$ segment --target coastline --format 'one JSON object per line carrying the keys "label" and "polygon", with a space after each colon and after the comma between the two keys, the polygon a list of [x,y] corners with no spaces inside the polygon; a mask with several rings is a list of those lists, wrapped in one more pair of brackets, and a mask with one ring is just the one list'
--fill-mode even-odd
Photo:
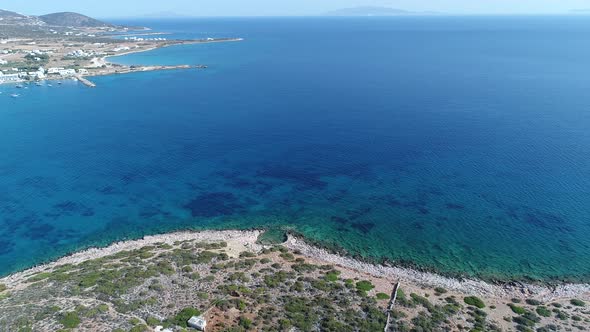
{"label": "coastline", "polygon": [[[460,295],[474,295],[506,301],[512,298],[535,298],[545,302],[574,297],[590,298],[590,284],[578,283],[565,283],[552,287],[544,285],[525,283],[511,283],[500,285],[473,278],[454,278],[435,273],[419,271],[414,269],[404,267],[367,263],[351,257],[335,254],[323,248],[309,244],[302,237],[290,235],[283,246],[319,264],[331,264],[350,271],[385,280],[392,284],[398,281],[411,289],[416,289],[442,287]],[[258,252],[267,246],[256,243],[263,230],[205,230],[203,231],[184,231],[146,236],[140,239],[116,242],[108,246],[101,248],[94,247],[62,257],[49,263],[43,264],[0,278],[0,282],[14,289],[19,289],[25,285],[25,280],[33,274],[51,270],[59,266],[67,264],[79,264],[86,261],[104,257],[123,251],[134,250],[157,243],[164,243],[171,244],[175,242],[188,240],[207,241],[231,241],[230,251],[237,254],[244,250],[248,250]]]}
{"label": "coastline", "polygon": [[[125,74],[139,72],[168,70],[199,68],[206,68],[204,64],[190,65],[185,64],[181,65],[174,65],[168,66],[164,65],[134,66],[121,65],[108,59],[133,54],[147,52],[163,48],[174,46],[215,43],[232,42],[244,41],[244,38],[215,38],[217,39],[207,40],[202,39],[196,40],[176,40],[163,42],[143,48],[143,47],[123,52],[117,54],[94,58],[90,60],[90,65],[83,67],[89,71],[84,74],[79,74],[72,76],[48,76],[35,81],[58,81],[68,79],[75,79],[80,80],[75,76],[86,77],[93,77],[120,74]],[[0,81],[0,85],[21,84],[19,83],[36,82],[24,78],[16,81]]]}
{"label": "coastline", "polygon": [[206,40],[180,40],[176,42],[170,42],[160,45],[156,45],[148,48],[142,49],[132,50],[113,55],[103,56],[105,57],[100,58],[105,64],[120,65],[107,59],[112,58],[133,54],[146,52],[168,47],[175,46],[187,45],[202,44],[214,43],[229,42],[234,42],[243,41],[243,38],[220,38],[222,39]]}

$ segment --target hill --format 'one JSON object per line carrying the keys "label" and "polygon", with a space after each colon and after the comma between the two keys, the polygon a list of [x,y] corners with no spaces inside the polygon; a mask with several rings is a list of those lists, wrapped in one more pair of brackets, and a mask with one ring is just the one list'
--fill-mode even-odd
{"label": "hill", "polygon": [[35,25],[44,24],[40,20],[33,16],[29,16],[10,11],[0,9],[0,24],[7,25]]}
{"label": "hill", "polygon": [[437,13],[431,12],[416,12],[386,7],[364,6],[360,7],[357,7],[340,9],[333,11],[328,12],[323,15],[330,16],[389,16],[412,15],[431,15]]}
{"label": "hill", "polygon": [[0,19],[4,20],[5,19],[23,19],[27,18],[27,16],[14,12],[0,9]]}
{"label": "hill", "polygon": [[54,13],[40,16],[39,19],[49,25],[54,26],[60,26],[83,27],[114,27],[114,25],[100,21],[84,15],[76,13],[70,12],[62,12],[58,13]]}

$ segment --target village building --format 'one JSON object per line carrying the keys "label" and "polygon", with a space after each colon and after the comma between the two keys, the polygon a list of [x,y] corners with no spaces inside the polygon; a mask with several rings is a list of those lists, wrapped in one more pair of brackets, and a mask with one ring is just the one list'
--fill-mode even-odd
{"label": "village building", "polygon": [[59,70],[59,75],[63,77],[68,77],[76,75],[76,70],[74,69],[61,69],[63,70]]}
{"label": "village building", "polygon": [[187,321],[188,326],[202,331],[205,331],[206,325],[207,325],[206,321],[203,317],[199,316],[193,316]]}

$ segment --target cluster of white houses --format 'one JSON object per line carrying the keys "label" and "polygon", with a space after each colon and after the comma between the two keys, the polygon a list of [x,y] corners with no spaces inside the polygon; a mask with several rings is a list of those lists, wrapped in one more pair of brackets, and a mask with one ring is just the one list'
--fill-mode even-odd
{"label": "cluster of white houses", "polygon": [[5,83],[18,82],[30,80],[41,80],[46,78],[49,76],[57,76],[65,78],[74,76],[77,74],[82,75],[86,75],[89,73],[87,69],[82,69],[74,70],[76,69],[56,68],[50,68],[46,70],[42,67],[39,67],[37,71],[31,71],[27,72],[23,71],[19,71],[17,68],[13,68],[8,72],[0,71],[0,84]]}

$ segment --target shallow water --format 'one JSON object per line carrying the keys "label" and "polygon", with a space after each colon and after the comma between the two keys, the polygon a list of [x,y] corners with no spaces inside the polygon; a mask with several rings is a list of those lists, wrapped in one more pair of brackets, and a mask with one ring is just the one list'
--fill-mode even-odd
{"label": "shallow water", "polygon": [[208,64],[208,70],[175,71],[92,78],[99,86],[93,90],[71,81],[55,87],[29,87],[17,100],[7,96],[17,89],[0,85],[0,215],[0,274],[5,274],[90,245],[104,245],[111,241],[184,228],[244,228],[285,224],[313,239],[371,258],[387,258],[447,272],[498,278],[519,277],[589,280],[590,274],[590,144],[589,43],[590,21],[573,17],[414,18],[384,19],[211,19],[191,21],[131,22],[147,24],[159,31],[174,32],[168,38],[245,37],[243,42],[173,47],[116,59],[127,64]]}

